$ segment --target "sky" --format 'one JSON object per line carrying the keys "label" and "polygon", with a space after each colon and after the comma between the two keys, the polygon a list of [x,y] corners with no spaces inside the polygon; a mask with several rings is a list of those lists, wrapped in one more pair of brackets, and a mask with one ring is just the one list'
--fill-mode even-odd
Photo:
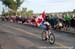
{"label": "sky", "polygon": [[[20,11],[23,7],[28,9],[29,10],[33,10],[34,13],[40,13],[44,11],[48,13],[57,12],[62,12],[73,11],[74,8],[75,10],[75,0],[24,0],[24,2],[23,3],[19,9]],[[0,1],[0,13],[2,11],[2,7],[4,7]]]}

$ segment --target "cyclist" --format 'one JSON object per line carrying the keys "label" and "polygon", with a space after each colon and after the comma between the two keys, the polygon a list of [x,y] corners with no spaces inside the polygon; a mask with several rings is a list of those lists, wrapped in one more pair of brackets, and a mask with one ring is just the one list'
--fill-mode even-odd
{"label": "cyclist", "polygon": [[49,17],[50,16],[46,16],[44,20],[44,24],[46,28],[45,29],[46,32],[45,37],[46,37],[45,40],[49,39],[48,38],[48,31],[52,31],[50,29]]}

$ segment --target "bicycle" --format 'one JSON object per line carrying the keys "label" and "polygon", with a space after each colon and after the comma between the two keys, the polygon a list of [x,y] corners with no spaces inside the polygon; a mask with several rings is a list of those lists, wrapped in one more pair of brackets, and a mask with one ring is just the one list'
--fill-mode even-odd
{"label": "bicycle", "polygon": [[[48,40],[50,44],[54,44],[55,42],[55,38],[54,34],[50,31],[48,31],[48,39],[46,40]],[[46,35],[45,37],[46,31],[43,31],[42,34],[42,40],[44,41],[46,37]]]}

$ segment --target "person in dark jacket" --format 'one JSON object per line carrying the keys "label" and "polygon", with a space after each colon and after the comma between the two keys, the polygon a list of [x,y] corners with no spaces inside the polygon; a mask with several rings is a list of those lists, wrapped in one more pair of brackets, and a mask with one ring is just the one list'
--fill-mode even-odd
{"label": "person in dark jacket", "polygon": [[74,29],[75,32],[75,18],[74,16],[71,20],[71,25]]}
{"label": "person in dark jacket", "polygon": [[50,20],[49,20],[52,27],[54,30],[54,26],[56,23],[56,18],[55,17],[51,15]]}

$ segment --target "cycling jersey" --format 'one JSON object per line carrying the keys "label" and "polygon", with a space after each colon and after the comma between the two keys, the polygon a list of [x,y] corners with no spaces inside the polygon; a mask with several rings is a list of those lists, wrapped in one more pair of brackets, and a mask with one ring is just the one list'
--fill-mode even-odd
{"label": "cycling jersey", "polygon": [[49,22],[45,21],[44,24],[46,28],[44,29],[49,30],[50,29],[50,25]]}
{"label": "cycling jersey", "polygon": [[48,21],[47,23],[45,20],[44,24],[46,25],[50,25]]}

